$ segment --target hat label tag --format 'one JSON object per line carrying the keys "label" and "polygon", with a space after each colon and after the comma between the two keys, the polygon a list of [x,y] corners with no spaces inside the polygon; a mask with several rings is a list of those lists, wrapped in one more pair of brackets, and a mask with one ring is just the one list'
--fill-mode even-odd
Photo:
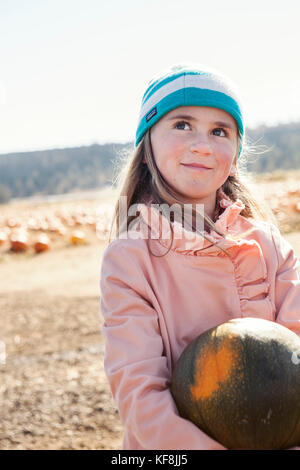
{"label": "hat label tag", "polygon": [[155,106],[146,116],[146,121],[148,122],[151,118],[157,114],[157,109]]}

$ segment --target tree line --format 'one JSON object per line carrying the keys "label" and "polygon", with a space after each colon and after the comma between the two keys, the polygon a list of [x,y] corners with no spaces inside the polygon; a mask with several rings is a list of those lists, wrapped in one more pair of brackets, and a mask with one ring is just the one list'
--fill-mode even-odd
{"label": "tree line", "polygon": [[[10,197],[21,198],[36,195],[58,194],[102,188],[103,186],[112,184],[121,168],[123,159],[134,151],[134,144],[131,142],[123,144],[118,143],[98,144],[73,148],[55,149],[40,151],[13,153],[0,155],[0,202],[8,201]],[[246,166],[247,171],[259,174],[279,170],[300,169],[300,122],[270,126],[261,126],[247,131],[247,139],[252,146],[252,150],[249,154]]]}

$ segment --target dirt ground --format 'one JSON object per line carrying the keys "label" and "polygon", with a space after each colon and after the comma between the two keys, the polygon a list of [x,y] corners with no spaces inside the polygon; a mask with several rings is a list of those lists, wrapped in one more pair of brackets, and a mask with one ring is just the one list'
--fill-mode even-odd
{"label": "dirt ground", "polygon": [[[6,362],[0,364],[0,407],[1,412],[0,435],[0,449],[120,449],[122,444],[123,427],[113,401],[103,368],[104,345],[101,330],[102,319],[99,304],[99,289],[101,258],[106,245],[105,241],[93,238],[84,246],[71,246],[62,244],[55,249],[39,255],[0,253],[0,303],[1,327],[0,340],[5,344]],[[300,231],[284,235],[295,249],[300,260]]]}
{"label": "dirt ground", "polygon": [[2,319],[1,338],[6,347],[6,364],[0,365],[1,380],[0,385],[1,418],[0,431],[0,449],[117,449],[121,447],[123,429],[116,409],[113,403],[103,368],[103,339],[101,333],[102,320],[99,307],[99,287],[101,256],[104,244],[97,246],[74,247],[46,253],[38,257],[20,259],[16,257],[0,264],[0,310]]}
{"label": "dirt ground", "polygon": [[[50,233],[54,248],[42,254],[35,254],[32,249],[25,253],[12,254],[4,247],[0,247],[0,314],[1,318],[0,347],[0,401],[1,420],[0,425],[0,449],[120,449],[122,444],[123,427],[113,402],[103,367],[104,346],[101,332],[100,293],[99,286],[102,253],[107,243],[90,230],[86,234],[86,243],[82,245],[70,245],[65,235],[64,240]],[[1,214],[10,213],[13,217],[27,210],[33,210],[36,205],[25,203],[3,206]],[[52,203],[42,204],[38,208],[49,208]],[[2,358],[5,352],[5,364]],[[88,201],[90,207],[93,201]]]}

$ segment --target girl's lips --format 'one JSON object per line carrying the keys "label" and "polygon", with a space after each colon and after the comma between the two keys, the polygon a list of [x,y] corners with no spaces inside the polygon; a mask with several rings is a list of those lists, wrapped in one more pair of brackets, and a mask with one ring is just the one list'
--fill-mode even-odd
{"label": "girl's lips", "polygon": [[182,164],[183,166],[194,169],[201,170],[210,170],[211,168],[196,164]]}

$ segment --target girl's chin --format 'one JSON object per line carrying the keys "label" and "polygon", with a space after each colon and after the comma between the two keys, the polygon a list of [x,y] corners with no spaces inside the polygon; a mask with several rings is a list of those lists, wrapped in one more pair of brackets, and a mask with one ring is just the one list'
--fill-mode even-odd
{"label": "girl's chin", "polygon": [[213,190],[205,191],[203,187],[200,188],[199,186],[192,187],[191,183],[180,188],[175,186],[169,182],[170,187],[187,203],[203,203],[203,201],[208,201],[216,196],[217,189]]}
{"label": "girl's chin", "polygon": [[210,197],[210,195],[205,194],[187,194],[181,193],[181,196],[185,203],[196,204],[202,204],[207,201]]}

